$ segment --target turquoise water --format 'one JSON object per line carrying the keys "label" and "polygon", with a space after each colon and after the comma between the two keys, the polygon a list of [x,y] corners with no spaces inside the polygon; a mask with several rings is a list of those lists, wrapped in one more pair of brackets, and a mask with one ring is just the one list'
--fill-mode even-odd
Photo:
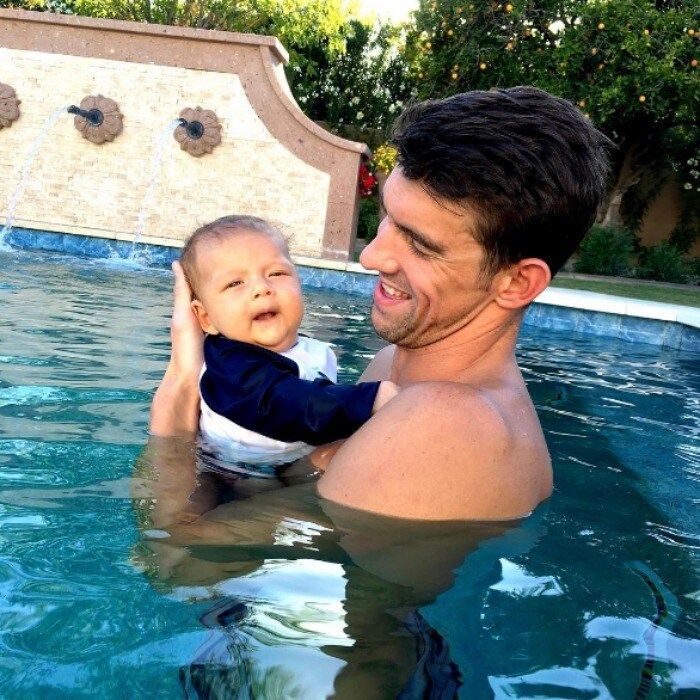
{"label": "turquoise water", "polygon": [[[698,571],[700,476],[700,374],[698,357],[652,347],[528,329],[519,342],[519,357],[553,454],[556,488],[553,497],[525,522],[515,524],[426,526],[365,517],[316,501],[312,476],[303,464],[279,481],[249,479],[232,482],[212,473],[194,474],[191,446],[171,441],[153,444],[145,451],[148,404],[168,356],[169,273],[113,269],[105,262],[0,252],[0,596],[0,696],[4,698],[244,697],[276,698],[436,696],[474,698],[691,698],[700,690],[700,575]],[[343,379],[353,381],[380,345],[367,322],[367,299],[309,292],[304,332],[337,344]],[[180,514],[197,510],[205,515],[192,523]]]}

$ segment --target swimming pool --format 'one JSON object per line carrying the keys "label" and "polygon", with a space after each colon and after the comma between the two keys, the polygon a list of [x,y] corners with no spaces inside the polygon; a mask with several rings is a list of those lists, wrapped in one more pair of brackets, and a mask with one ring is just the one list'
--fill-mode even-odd
{"label": "swimming pool", "polygon": [[[0,525],[0,697],[52,697],[325,697],[335,691],[338,697],[450,696],[458,683],[461,698],[512,697],[603,698],[694,696],[700,687],[700,578],[698,574],[700,474],[700,377],[696,355],[597,338],[526,328],[519,342],[519,357],[553,454],[556,488],[553,497],[522,524],[431,526],[389,522],[318,504],[311,477],[299,472],[277,483],[247,479],[241,488],[217,482],[219,505],[203,533],[185,527],[174,537],[154,523],[152,483],[180,476],[177,459],[157,464],[143,456],[149,401],[167,359],[171,276],[161,270],[124,271],[104,262],[25,253],[0,253]],[[342,378],[352,382],[380,345],[367,322],[367,299],[309,292],[304,332],[337,344]],[[186,445],[170,444],[174,455],[186,453]]]}

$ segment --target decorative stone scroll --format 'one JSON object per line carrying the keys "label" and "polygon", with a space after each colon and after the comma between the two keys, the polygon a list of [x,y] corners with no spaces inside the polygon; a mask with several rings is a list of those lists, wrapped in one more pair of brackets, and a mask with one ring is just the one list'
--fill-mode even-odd
{"label": "decorative stone scroll", "polygon": [[13,122],[19,118],[20,114],[19,108],[20,100],[17,99],[15,90],[10,86],[0,82],[0,129],[11,126]]}
{"label": "decorative stone scroll", "polygon": [[221,134],[222,127],[214,111],[198,107],[194,108],[184,108],[178,117],[186,123],[181,123],[174,131],[174,136],[180,145],[181,149],[193,156],[198,157],[212,152],[215,147],[220,144],[222,139]]}
{"label": "decorative stone scroll", "polygon": [[80,102],[80,109],[74,119],[75,128],[90,142],[98,145],[107,142],[112,142],[123,131],[123,117],[116,102],[111,99],[99,94],[95,96],[87,96]]}

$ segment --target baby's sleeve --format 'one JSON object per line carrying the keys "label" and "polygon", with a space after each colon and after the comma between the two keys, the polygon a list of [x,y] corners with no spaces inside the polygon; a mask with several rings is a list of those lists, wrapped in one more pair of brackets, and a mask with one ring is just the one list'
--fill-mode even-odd
{"label": "baby's sleeve", "polygon": [[277,440],[288,442],[302,441],[312,445],[319,445],[349,437],[370,418],[379,386],[379,382],[369,382],[346,386],[336,385],[328,378],[305,380],[299,377],[297,363],[280,356],[272,357],[272,353],[260,356],[249,351],[244,353],[236,352],[235,361],[222,363],[221,367],[212,361],[207,361],[207,369],[200,382],[202,398],[212,410],[244,428]]}

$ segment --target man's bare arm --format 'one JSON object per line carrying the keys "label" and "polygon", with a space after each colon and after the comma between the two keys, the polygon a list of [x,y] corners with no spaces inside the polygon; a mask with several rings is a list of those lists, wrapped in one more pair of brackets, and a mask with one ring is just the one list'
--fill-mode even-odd
{"label": "man's bare arm", "polygon": [[171,358],[162,381],[156,392],[151,406],[150,431],[153,435],[165,437],[172,436],[188,436],[197,432],[199,417],[199,376],[203,361],[203,334],[196,318],[191,309],[191,293],[180,264],[176,262],[173,264],[174,282],[174,306],[171,324],[171,335],[172,345]]}
{"label": "man's bare arm", "polygon": [[[363,382],[378,381],[383,382],[388,380],[389,378],[395,345],[383,347],[369,363],[357,382]],[[310,460],[315,468],[322,471],[326,469],[331,460],[344,443],[344,439],[318,447],[310,456]]]}
{"label": "man's bare arm", "polygon": [[446,383],[420,383],[407,388],[338,449],[318,484],[318,491],[323,498],[354,508],[388,516],[426,520],[506,520],[525,516],[550,492],[548,465],[528,464],[529,455],[513,455],[513,446],[509,432],[498,412],[474,390],[463,385]]}
{"label": "man's bare arm", "polygon": [[374,358],[370,362],[361,375],[358,382],[380,381],[390,380],[391,367],[395,349],[395,345],[390,345],[385,347],[378,351]]}

